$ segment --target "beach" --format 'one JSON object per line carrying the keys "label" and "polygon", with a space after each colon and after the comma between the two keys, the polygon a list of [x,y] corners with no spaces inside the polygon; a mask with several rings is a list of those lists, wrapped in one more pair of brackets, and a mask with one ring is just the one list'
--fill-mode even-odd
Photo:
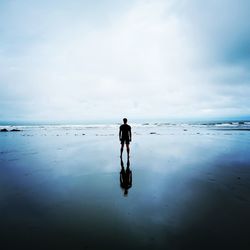
{"label": "beach", "polygon": [[[14,128],[21,131],[5,132],[0,133],[0,233],[2,249],[181,249],[249,249],[250,199],[250,138],[249,123],[241,124],[227,124],[132,124],[131,154],[128,162],[125,149],[121,163],[118,133],[119,124],[91,125],[71,125],[1,126],[9,131]],[[120,182],[121,164],[130,169],[132,177],[132,184],[126,196]]]}

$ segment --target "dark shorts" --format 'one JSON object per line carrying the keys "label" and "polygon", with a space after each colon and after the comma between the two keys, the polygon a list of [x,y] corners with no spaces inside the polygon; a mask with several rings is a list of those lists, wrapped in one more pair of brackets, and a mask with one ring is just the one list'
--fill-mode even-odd
{"label": "dark shorts", "polygon": [[123,143],[128,144],[130,143],[130,142],[128,138],[122,138],[121,140],[121,144],[125,144]]}

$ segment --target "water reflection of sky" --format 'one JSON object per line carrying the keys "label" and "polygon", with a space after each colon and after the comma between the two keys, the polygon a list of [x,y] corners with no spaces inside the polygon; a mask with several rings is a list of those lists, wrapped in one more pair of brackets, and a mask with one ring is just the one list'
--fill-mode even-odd
{"label": "water reflection of sky", "polygon": [[[19,243],[26,244],[28,235],[40,242],[43,238],[52,240],[53,244],[66,248],[71,244],[79,246],[118,248],[120,241],[125,241],[124,247],[161,248],[166,246],[173,247],[181,246],[180,239],[187,245],[193,246],[193,240],[197,240],[199,245],[207,241],[208,246],[213,247],[212,238],[220,238],[222,243],[231,234],[243,245],[246,241],[246,226],[250,219],[249,213],[250,179],[249,132],[233,132],[229,135],[220,131],[213,134],[207,132],[203,134],[187,134],[183,133],[162,135],[144,133],[133,137],[131,148],[130,168],[133,174],[133,184],[125,198],[120,187],[120,166],[118,136],[86,136],[46,135],[23,136],[19,134],[1,135],[0,173],[1,193],[1,231],[7,242],[14,235]],[[235,246],[230,237],[225,246]],[[62,238],[62,234],[68,237]]]}

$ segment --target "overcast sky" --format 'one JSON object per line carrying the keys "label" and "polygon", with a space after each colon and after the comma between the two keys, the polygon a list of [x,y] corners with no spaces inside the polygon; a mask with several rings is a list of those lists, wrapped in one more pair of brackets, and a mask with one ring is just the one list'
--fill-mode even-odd
{"label": "overcast sky", "polygon": [[212,118],[250,115],[250,0],[244,0],[102,0],[52,0],[35,1],[31,0],[1,0],[0,5],[0,120],[65,120],[87,120],[120,119],[126,116],[132,119],[143,118]]}

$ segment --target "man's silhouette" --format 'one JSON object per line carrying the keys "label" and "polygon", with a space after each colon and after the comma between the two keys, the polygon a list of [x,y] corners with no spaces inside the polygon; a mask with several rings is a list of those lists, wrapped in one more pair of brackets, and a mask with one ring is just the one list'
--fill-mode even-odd
{"label": "man's silhouette", "polygon": [[121,163],[120,180],[120,186],[124,191],[124,196],[127,196],[128,194],[128,189],[132,187],[132,171],[130,169],[130,162],[128,157],[127,162],[127,166],[125,171],[124,164],[122,158],[121,159]]}
{"label": "man's silhouette", "polygon": [[121,142],[121,151],[120,156],[122,156],[124,146],[124,142],[126,144],[127,152],[128,157],[130,152],[129,143],[130,143],[132,138],[131,135],[131,128],[127,123],[127,118],[124,118],[123,120],[124,124],[120,126],[119,133],[119,138]]}

